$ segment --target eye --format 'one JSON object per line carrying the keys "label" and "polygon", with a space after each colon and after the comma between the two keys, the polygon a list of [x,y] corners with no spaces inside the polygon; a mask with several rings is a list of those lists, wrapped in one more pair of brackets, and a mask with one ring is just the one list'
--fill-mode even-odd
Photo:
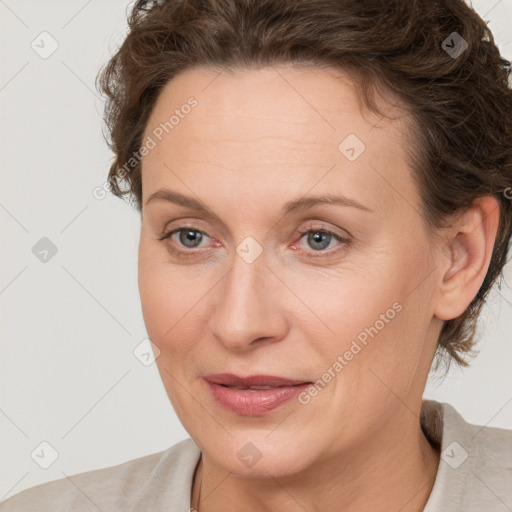
{"label": "eye", "polygon": [[299,240],[306,239],[306,243],[312,248],[312,252],[322,252],[317,256],[322,256],[326,255],[325,253],[329,254],[333,251],[324,251],[330,246],[332,247],[331,243],[333,240],[341,242],[337,245],[342,246],[341,249],[336,249],[332,252],[337,252],[350,244],[351,240],[336,233],[322,226],[308,226],[298,231],[301,236]]}
{"label": "eye", "polygon": [[[206,233],[190,226],[184,226],[172,230],[162,236],[157,240],[162,241],[168,239],[172,239],[173,235],[177,234],[177,244],[189,249],[194,249],[198,248],[205,237],[209,238]],[[193,252],[179,250],[170,246],[171,251],[185,257],[193,254]]]}

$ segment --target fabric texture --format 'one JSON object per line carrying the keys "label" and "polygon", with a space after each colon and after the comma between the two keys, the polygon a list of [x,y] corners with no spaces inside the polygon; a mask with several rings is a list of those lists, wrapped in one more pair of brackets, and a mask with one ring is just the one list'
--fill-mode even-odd
{"label": "fabric texture", "polygon": [[[43,484],[24,490],[0,503],[0,512],[189,512],[193,478],[201,453],[190,437],[161,452],[134,459],[115,466],[89,471]],[[429,400],[423,400],[420,421],[422,429],[431,442],[441,448],[441,456],[434,486],[424,511],[429,512],[512,512],[512,430],[469,424],[450,404]]]}

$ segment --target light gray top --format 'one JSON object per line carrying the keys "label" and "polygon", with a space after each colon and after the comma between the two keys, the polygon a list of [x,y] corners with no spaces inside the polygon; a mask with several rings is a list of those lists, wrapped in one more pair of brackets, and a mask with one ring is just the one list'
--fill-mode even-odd
{"label": "light gray top", "polygon": [[[43,484],[24,490],[0,503],[0,512],[189,512],[193,475],[202,454],[190,437],[161,452],[134,459],[115,466],[89,471]],[[422,400],[421,427],[432,443],[441,446],[441,458],[433,489],[424,510],[428,512],[512,512],[512,430],[474,425],[467,422],[451,405],[431,400]]]}

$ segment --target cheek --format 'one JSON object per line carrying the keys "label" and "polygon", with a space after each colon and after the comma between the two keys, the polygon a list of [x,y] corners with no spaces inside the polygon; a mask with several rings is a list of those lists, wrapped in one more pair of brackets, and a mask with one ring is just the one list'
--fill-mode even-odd
{"label": "cheek", "polygon": [[155,263],[162,256],[157,254],[152,258],[142,249],[139,254],[139,290],[144,321],[149,338],[161,350],[156,362],[160,377],[172,406],[183,426],[190,432],[204,421],[202,409],[190,400],[189,383],[197,375],[196,362],[198,358],[197,349],[191,341],[199,338],[199,334],[189,330],[199,326],[193,315],[196,311],[193,306],[197,303],[197,294],[180,279],[176,271],[168,265]]}
{"label": "cheek", "polygon": [[[382,332],[388,329],[389,324],[396,321],[400,307],[401,292],[398,280],[387,277],[394,273],[392,268],[396,265],[391,261],[380,261],[366,264],[356,265],[333,272],[318,274],[304,273],[300,276],[294,275],[294,293],[306,303],[309,310],[295,317],[297,322],[303,325],[303,330],[310,333],[314,330],[323,332],[323,341],[316,336],[311,336],[311,342],[320,349],[331,353],[347,350],[352,340],[357,338],[362,342],[369,337],[367,330],[377,323],[377,331]],[[331,338],[332,342],[325,343],[326,339]]]}
{"label": "cheek", "polygon": [[175,283],[169,277],[168,268],[160,261],[162,257],[161,251],[155,250],[154,243],[141,237],[139,248],[138,265],[138,285],[144,322],[150,339],[160,347],[163,340],[167,338],[166,335],[176,322],[176,317],[180,311],[180,298],[182,294],[177,292]]}
{"label": "cheek", "polygon": [[295,281],[294,291],[301,297],[307,297],[308,308],[316,314],[307,313],[296,318],[303,332],[308,333],[308,342],[326,371],[330,370],[338,375],[345,374],[345,378],[370,380],[375,384],[379,383],[377,377],[370,372],[370,367],[387,382],[407,386],[416,368],[422,349],[428,323],[428,308],[426,303],[428,280],[418,286],[419,274],[428,274],[428,266],[412,254],[406,257],[389,250],[387,254],[382,250],[380,257],[361,265],[355,265],[341,275],[335,274],[316,276],[313,288],[309,279],[304,277],[302,281]]}
{"label": "cheek", "polygon": [[150,338],[155,341],[161,338],[165,331],[166,326],[169,322],[163,311],[169,311],[171,306],[167,301],[172,297],[164,285],[164,281],[158,278],[154,268],[144,262],[139,260],[139,289],[142,311],[146,327]]}
{"label": "cheek", "polygon": [[177,266],[173,266],[164,260],[163,251],[152,248],[152,243],[141,241],[139,252],[138,271],[138,283],[142,312],[147,333],[152,342],[161,350],[157,363],[175,371],[182,370],[184,359],[189,359],[193,356],[194,344],[190,341],[199,339],[198,329],[202,327],[200,316],[205,317],[204,310],[206,302],[201,302],[201,298],[206,294],[207,290],[194,285],[200,277],[192,278]]}

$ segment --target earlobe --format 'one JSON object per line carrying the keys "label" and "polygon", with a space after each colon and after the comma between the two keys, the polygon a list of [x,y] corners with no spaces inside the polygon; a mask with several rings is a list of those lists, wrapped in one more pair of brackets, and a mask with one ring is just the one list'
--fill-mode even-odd
{"label": "earlobe", "polygon": [[440,279],[434,312],[435,316],[442,320],[450,320],[462,315],[476,295],[482,284],[489,266],[499,223],[499,202],[492,196],[485,196],[476,199],[471,207],[460,216],[448,232],[442,252]]}

